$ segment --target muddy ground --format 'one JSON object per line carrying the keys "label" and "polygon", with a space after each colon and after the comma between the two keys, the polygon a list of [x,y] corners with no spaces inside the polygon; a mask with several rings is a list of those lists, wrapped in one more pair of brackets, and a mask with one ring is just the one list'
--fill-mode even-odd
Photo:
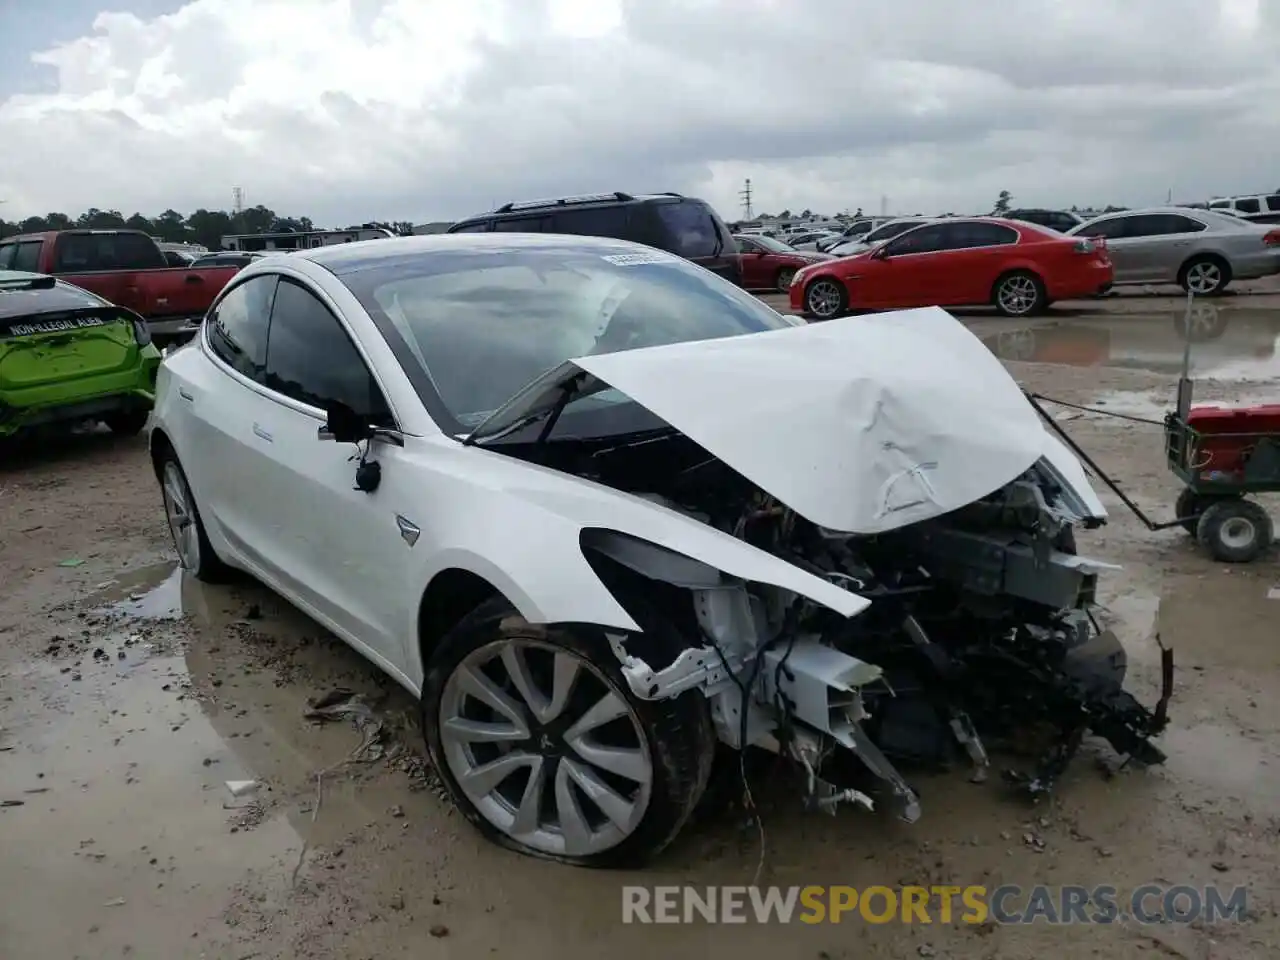
{"label": "muddy ground", "polygon": [[[1171,957],[1228,960],[1274,957],[1280,949],[1280,761],[1275,738],[1280,726],[1280,572],[1274,554],[1246,568],[1214,564],[1178,530],[1151,534],[1106,493],[1113,523],[1079,538],[1082,551],[1124,566],[1104,583],[1105,613],[1131,652],[1131,686],[1150,702],[1158,689],[1156,633],[1175,650],[1179,669],[1165,767],[1106,775],[1115,758],[1091,743],[1051,799],[1031,808],[995,783],[971,785],[962,773],[916,776],[926,813],[911,827],[878,814],[805,815],[791,790],[757,782],[765,840],[741,811],[692,828],[643,874],[596,873],[526,860],[487,845],[442,801],[424,764],[412,700],[308,619],[251,582],[221,589],[199,585],[177,572],[143,442],[92,433],[0,452],[0,952],[5,960],[120,957],[177,958],[640,957],[659,951],[671,958],[994,958]],[[1031,927],[924,925],[626,926],[619,921],[621,884],[750,884],[762,857],[761,884],[1112,884],[1124,891],[1145,883],[1247,886],[1250,906],[1242,923]],[[1181,351],[1173,298],[1128,297],[1062,308],[1032,325],[978,315],[965,317],[1000,355],[1048,362],[1009,362],[1016,377],[1043,394],[1151,418],[1168,407]],[[1238,402],[1277,398],[1280,297],[1246,294],[1217,304],[1227,315],[1195,352],[1201,398]],[[1066,425],[1154,516],[1170,518],[1177,485],[1163,467],[1158,427],[1065,410]],[[383,730],[368,762],[345,762],[373,731],[344,721],[320,726],[304,719],[308,699],[341,687],[367,694]],[[259,779],[255,792],[234,798],[227,781]]]}

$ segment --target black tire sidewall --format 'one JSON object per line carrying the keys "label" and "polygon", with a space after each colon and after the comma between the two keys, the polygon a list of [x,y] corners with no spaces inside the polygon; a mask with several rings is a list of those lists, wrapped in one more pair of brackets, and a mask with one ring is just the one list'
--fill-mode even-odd
{"label": "black tire sidewall", "polygon": [[792,267],[784,267],[778,271],[775,281],[775,290],[780,293],[786,293],[790,290],[791,281],[800,268]]}
{"label": "black tire sidewall", "polygon": [[104,417],[103,421],[114,434],[121,436],[135,436],[143,430],[149,417],[149,411],[127,411],[110,414]]}
{"label": "black tire sidewall", "polygon": [[[459,811],[488,839],[506,848],[530,856],[579,866],[610,869],[640,866],[668,846],[684,826],[705,789],[714,755],[715,738],[705,697],[694,689],[670,700],[644,701],[633,696],[602,629],[584,625],[554,626],[528,624],[504,598],[496,597],[478,607],[439,641],[426,664],[420,706],[428,754],[439,777]],[[650,802],[638,828],[620,843],[606,851],[584,857],[557,856],[522,845],[491,824],[468,800],[446,762],[439,726],[440,700],[449,675],[472,650],[504,637],[529,640],[560,647],[583,658],[604,675],[637,716],[653,764]],[[644,658],[635,641],[651,637],[648,633],[628,636],[629,650]]]}

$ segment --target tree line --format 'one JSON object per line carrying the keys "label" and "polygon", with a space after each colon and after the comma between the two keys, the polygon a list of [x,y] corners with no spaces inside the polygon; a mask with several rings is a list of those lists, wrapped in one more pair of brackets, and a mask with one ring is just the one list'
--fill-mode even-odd
{"label": "tree line", "polygon": [[[53,230],[82,229],[129,229],[142,231],[159,240],[167,242],[198,244],[212,250],[220,250],[222,236],[265,232],[302,231],[317,229],[309,217],[285,217],[261,204],[238,212],[200,209],[186,216],[171,208],[154,217],[148,217],[136,212],[126,218],[120,211],[91,208],[76,217],[63,213],[49,213],[42,217],[30,217],[14,223],[0,218],[0,237]],[[401,221],[350,225],[342,230],[371,226],[382,227],[404,234],[412,233],[412,222]]]}

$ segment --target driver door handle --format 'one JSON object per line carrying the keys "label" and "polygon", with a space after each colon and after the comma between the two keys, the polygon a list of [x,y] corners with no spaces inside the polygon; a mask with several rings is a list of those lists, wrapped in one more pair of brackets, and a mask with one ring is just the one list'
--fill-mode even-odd
{"label": "driver door handle", "polygon": [[273,438],[271,434],[265,430],[258,424],[254,422],[252,429],[254,434],[266,442],[273,442]]}

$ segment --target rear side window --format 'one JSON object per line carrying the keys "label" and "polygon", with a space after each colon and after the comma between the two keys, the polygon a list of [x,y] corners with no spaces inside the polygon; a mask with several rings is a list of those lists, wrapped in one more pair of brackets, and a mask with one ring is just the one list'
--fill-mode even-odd
{"label": "rear side window", "polygon": [[1209,204],[1209,209],[1230,209],[1232,203],[1228,200],[1215,200]]}
{"label": "rear side window", "polygon": [[545,216],[538,216],[534,217],[525,217],[501,219],[494,221],[493,232],[540,233],[550,231],[550,218]]}
{"label": "rear side window", "polygon": [[1240,198],[1235,201],[1235,207],[1239,212],[1249,214],[1255,214],[1261,212],[1260,203],[1259,198],[1254,197],[1252,198]]}
{"label": "rear side window", "polygon": [[149,269],[166,266],[165,262],[154,242],[144,235],[123,233],[79,234],[60,235],[55,242],[55,255],[54,272],[63,272],[135,269]]}
{"label": "rear side window", "polygon": [[1272,195],[1267,197],[1266,198],[1266,204],[1269,211],[1274,212],[1280,212],[1280,195]]}
{"label": "rear side window", "polygon": [[976,222],[962,222],[948,225],[946,249],[956,249],[1005,245],[1017,243],[1020,235],[1011,228],[999,224]]}
{"label": "rear side window", "polygon": [[367,366],[340,321],[314,294],[292,280],[281,279],[272,305],[264,386],[296,401],[324,410],[332,402],[340,402],[377,425],[392,426],[389,410]]}
{"label": "rear side window", "polygon": [[623,239],[629,239],[629,209],[623,205],[616,206],[557,210],[553,216],[552,232],[565,234]]}
{"label": "rear side window", "polygon": [[479,221],[471,223],[465,224],[459,227],[451,228],[449,232],[456,233],[489,232],[489,221]]}
{"label": "rear side window", "polygon": [[275,274],[255,277],[235,287],[226,294],[206,318],[207,335],[210,348],[223,362],[245,376],[259,382],[264,380],[269,320],[277,283]]}
{"label": "rear side window", "polygon": [[692,259],[713,257],[721,251],[722,245],[717,226],[709,208],[703,204],[691,201],[679,201],[668,203],[659,203],[654,206],[663,227],[663,233],[666,239],[665,248],[683,257]]}
{"label": "rear side window", "polygon": [[17,251],[17,243],[10,243],[8,244],[0,244],[0,269],[13,269],[13,259]]}
{"label": "rear side window", "polygon": [[[40,256],[44,241],[37,240],[20,242],[14,245],[14,253],[12,261],[8,266],[14,270],[32,272],[40,272]],[[0,265],[3,265],[3,257],[0,257]]]}

